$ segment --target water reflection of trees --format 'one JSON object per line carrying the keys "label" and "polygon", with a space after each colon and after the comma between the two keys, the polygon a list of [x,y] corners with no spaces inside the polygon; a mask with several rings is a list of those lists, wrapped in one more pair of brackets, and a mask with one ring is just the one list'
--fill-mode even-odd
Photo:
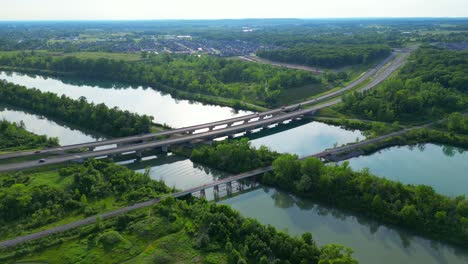
{"label": "water reflection of trees", "polygon": [[[376,234],[380,227],[386,225],[383,225],[362,215],[352,213],[348,211],[328,206],[309,199],[300,198],[292,194],[264,187],[265,191],[273,200],[276,207],[286,209],[296,206],[302,210],[314,210],[319,215],[324,217],[329,215],[341,221],[356,220],[358,224],[367,228],[372,235]],[[394,227],[387,227],[396,232],[400,238],[400,242],[404,248],[410,247],[412,238],[414,237],[407,232]]]}
{"label": "water reflection of trees", "polygon": [[230,173],[225,172],[215,169],[209,167],[198,163],[193,162],[193,168],[200,170],[207,174],[212,176],[214,180],[218,180],[223,179],[232,175],[228,174]]}

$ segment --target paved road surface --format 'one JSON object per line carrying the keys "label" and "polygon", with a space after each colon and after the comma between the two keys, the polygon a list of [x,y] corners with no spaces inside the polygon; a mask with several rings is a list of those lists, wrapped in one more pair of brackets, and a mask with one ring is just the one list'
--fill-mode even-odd
{"label": "paved road surface", "polygon": [[[136,151],[140,151],[157,148],[166,147],[173,145],[188,143],[196,140],[205,139],[213,139],[219,137],[227,136],[248,131],[300,117],[308,114],[314,111],[322,109],[339,103],[342,99],[338,98],[321,104],[313,106],[309,108],[296,110],[295,111],[272,117],[225,128],[174,138],[124,146],[120,147],[102,150],[85,152],[81,153],[49,158],[46,162],[40,163],[37,160],[24,162],[0,165],[0,172],[4,172],[11,171],[34,168],[52,164],[56,164],[71,161],[120,154]],[[375,79],[370,83],[361,88],[360,91],[371,89],[387,78],[396,70],[403,65],[408,54],[404,54],[392,62],[392,64],[379,73]],[[348,90],[353,88],[362,81],[357,80],[343,89],[333,92],[333,96],[328,95],[315,99],[304,102],[303,104],[308,104],[338,95]],[[359,79],[365,80],[379,71],[389,61],[393,58],[389,58]],[[296,109],[301,104],[296,104]],[[234,118],[237,120],[240,118]]]}
{"label": "paved road surface", "polygon": [[[40,150],[39,152],[35,151],[14,152],[0,155],[0,159],[5,159],[9,158],[22,157],[39,154],[47,154],[61,152],[83,148],[92,148],[110,145],[131,143],[150,140],[160,136],[165,136],[177,134],[181,134],[198,130],[225,125],[240,122],[253,122],[261,118],[283,114],[284,112],[293,111],[302,106],[320,102],[338,96],[364,82],[364,81],[378,73],[385,65],[395,58],[396,54],[393,54],[387,58],[374,68],[364,74],[359,78],[343,88],[316,98],[299,103],[263,112],[214,122],[187,127],[165,131],[154,133],[120,138],[72,145],[58,147]],[[393,71],[401,66],[402,60],[399,58],[392,63]],[[386,69],[384,73],[378,74],[376,80],[383,80],[389,76],[385,74],[390,69]],[[369,89],[380,83],[380,81],[372,85],[367,85],[368,89]],[[406,58],[405,53],[401,56]]]}
{"label": "paved road surface", "polygon": [[[177,198],[205,189],[237,180],[247,179],[273,170],[272,166],[262,168],[243,173],[226,178],[207,184],[172,194],[163,196],[163,197],[132,205],[99,215],[103,219],[109,218],[129,212],[134,210],[144,208],[156,204],[161,200],[170,196]],[[97,216],[93,216],[81,220],[35,233],[0,242],[0,248],[5,248],[12,247],[25,242],[45,237],[53,234],[62,232],[83,226],[95,223],[97,219]],[[323,157],[343,152],[352,149],[361,147],[365,145],[374,143],[385,139],[391,137],[404,134],[411,130],[420,128],[425,126],[421,126],[419,127],[415,127],[403,130],[353,144],[323,151],[307,157],[301,158],[304,159],[311,157]]]}

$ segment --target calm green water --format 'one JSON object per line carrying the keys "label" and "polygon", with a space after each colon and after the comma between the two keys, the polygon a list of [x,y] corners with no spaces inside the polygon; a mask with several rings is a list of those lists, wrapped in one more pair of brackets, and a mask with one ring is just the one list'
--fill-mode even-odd
{"label": "calm green water", "polygon": [[349,160],[351,167],[355,169],[369,168],[372,173],[379,176],[409,184],[423,184],[431,186],[438,192],[450,196],[464,195],[468,196],[468,151],[446,145],[424,144],[417,146],[392,147],[367,156],[356,157]]}
{"label": "calm green water", "polygon": [[321,244],[338,243],[351,247],[354,251],[354,257],[364,264],[395,264],[404,263],[427,264],[468,264],[468,252],[457,249],[450,246],[411,235],[403,231],[379,225],[367,219],[354,216],[341,211],[317,204],[309,200],[304,199],[265,187],[224,200],[219,203],[229,205],[240,212],[243,216],[254,218],[265,224],[269,224],[292,235],[299,235],[305,232],[311,232],[315,240]]}
{"label": "calm green water", "polygon": [[311,122],[276,134],[252,140],[251,139],[252,145],[259,147],[264,145],[275,151],[283,153],[292,153],[302,157],[320,152],[328,148],[332,148],[336,145],[339,146],[347,143],[354,142],[358,139],[361,140],[366,138],[359,130],[353,131],[345,130],[339,127],[317,122]]}
{"label": "calm green water", "polygon": [[99,82],[85,81],[71,81],[34,75],[26,75],[18,73],[0,72],[0,79],[4,79],[10,82],[32,88],[36,88],[42,91],[52,92],[60,95],[64,94],[69,97],[76,99],[82,96],[86,97],[90,102],[99,103],[104,103],[110,107],[116,107],[136,113],[149,115],[154,117],[155,122],[168,125],[175,128],[211,122],[226,119],[233,117],[245,115],[252,112],[244,111],[235,111],[231,108],[212,105],[207,105],[197,102],[185,100],[178,100],[167,94],[163,94],[153,89],[140,87],[136,88],[123,85],[118,86],[111,84]]}
{"label": "calm green water", "polygon": [[18,123],[18,124],[22,121],[24,123],[26,130],[34,133],[40,135],[46,135],[50,137],[58,137],[60,145],[65,145],[76,144],[80,143],[91,142],[103,139],[102,137],[95,135],[88,134],[82,131],[68,127],[65,125],[59,124],[42,116],[37,115],[28,113],[23,111],[6,107],[0,107],[0,119],[4,119],[8,121]]}

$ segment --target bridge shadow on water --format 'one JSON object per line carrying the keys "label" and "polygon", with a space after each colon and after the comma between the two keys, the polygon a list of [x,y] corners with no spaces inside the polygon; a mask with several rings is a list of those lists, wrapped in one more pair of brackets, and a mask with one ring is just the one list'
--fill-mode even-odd
{"label": "bridge shadow on water", "polygon": [[248,140],[253,140],[261,138],[270,136],[292,129],[305,125],[314,121],[311,119],[306,117],[299,120],[297,120],[291,121],[285,124],[284,123],[280,123],[277,125],[273,127],[266,129],[261,129],[258,131],[240,136],[235,138],[242,138],[244,137],[250,139]]}

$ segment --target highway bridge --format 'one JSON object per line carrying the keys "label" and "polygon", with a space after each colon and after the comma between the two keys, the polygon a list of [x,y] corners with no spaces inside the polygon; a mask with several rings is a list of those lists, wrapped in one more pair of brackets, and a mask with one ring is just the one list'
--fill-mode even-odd
{"label": "highway bridge", "polygon": [[[82,152],[75,154],[64,154],[57,157],[48,158],[45,162],[38,162],[37,160],[0,165],[0,172],[12,171],[32,168],[72,161],[103,157],[109,157],[129,153],[135,153],[140,157],[142,151],[160,148],[163,151],[167,151],[170,146],[202,141],[209,141],[217,138],[230,137],[237,134],[248,133],[254,130],[262,128],[267,128],[272,125],[300,118],[313,113],[318,110],[334,105],[342,101],[340,98],[332,99],[345,91],[352,89],[372,76],[377,75],[371,82],[360,89],[361,91],[371,89],[390,76],[393,72],[404,64],[405,60],[409,53],[403,53],[397,57],[393,54],[373,69],[362,76],[357,80],[343,88],[323,96],[297,104],[260,113],[194,126],[144,135],[115,139],[108,140],[101,142],[86,143],[43,150],[39,152],[26,152],[6,154],[2,157],[21,157],[38,154],[43,154],[80,148],[88,148],[92,150],[98,146],[113,144],[117,144],[118,147],[101,150]],[[158,140],[151,140],[158,136],[181,134],[181,136],[173,138]],[[326,100],[331,99],[327,102],[303,109],[302,106]],[[207,129],[207,132],[195,133],[196,130]],[[389,61],[393,61],[388,67],[383,68]],[[132,142],[143,142],[138,144],[126,145]],[[217,126],[226,125],[226,127],[215,129]]]}
{"label": "highway bridge", "polygon": [[[370,89],[388,77],[394,71],[400,67],[409,53],[399,53],[401,55],[395,59],[397,53],[392,53],[389,57],[351,83],[344,87],[316,98],[300,103],[266,111],[229,119],[192,126],[164,131],[160,132],[119,138],[86,143],[63,146],[35,151],[14,152],[0,155],[0,159],[24,157],[35,155],[44,154],[63,153],[67,151],[86,149],[93,150],[98,147],[115,145],[119,146],[150,141],[161,137],[174,135],[187,134],[192,134],[201,130],[214,130],[218,129],[222,126],[233,126],[246,123],[251,123],[274,117],[286,113],[298,110],[304,106],[324,101],[338,96],[349,90],[350,90],[361,84],[372,76],[377,76],[370,85],[366,85],[364,89]],[[388,63],[394,60],[390,66],[382,72],[378,72]]]}
{"label": "highway bridge", "polygon": [[[95,216],[89,217],[84,219],[60,226],[41,231],[31,234],[4,241],[0,242],[0,248],[9,248],[25,242],[42,238],[54,234],[63,232],[83,226],[95,223],[99,217],[101,219],[107,219],[135,210],[151,206],[158,203],[163,199],[170,197],[178,198],[199,192],[202,197],[206,189],[213,188],[215,192],[218,190],[221,185],[226,185],[226,191],[232,188],[232,182],[252,178],[273,170],[273,166],[268,166],[222,179],[206,184],[171,194],[165,195],[159,198],[135,204],[122,208]],[[425,126],[421,126],[402,130],[382,136],[352,144],[320,152],[302,159],[313,157],[320,158],[324,158],[331,155],[335,155],[349,150],[357,148],[383,140],[387,138],[404,134],[411,130],[420,128]]]}

